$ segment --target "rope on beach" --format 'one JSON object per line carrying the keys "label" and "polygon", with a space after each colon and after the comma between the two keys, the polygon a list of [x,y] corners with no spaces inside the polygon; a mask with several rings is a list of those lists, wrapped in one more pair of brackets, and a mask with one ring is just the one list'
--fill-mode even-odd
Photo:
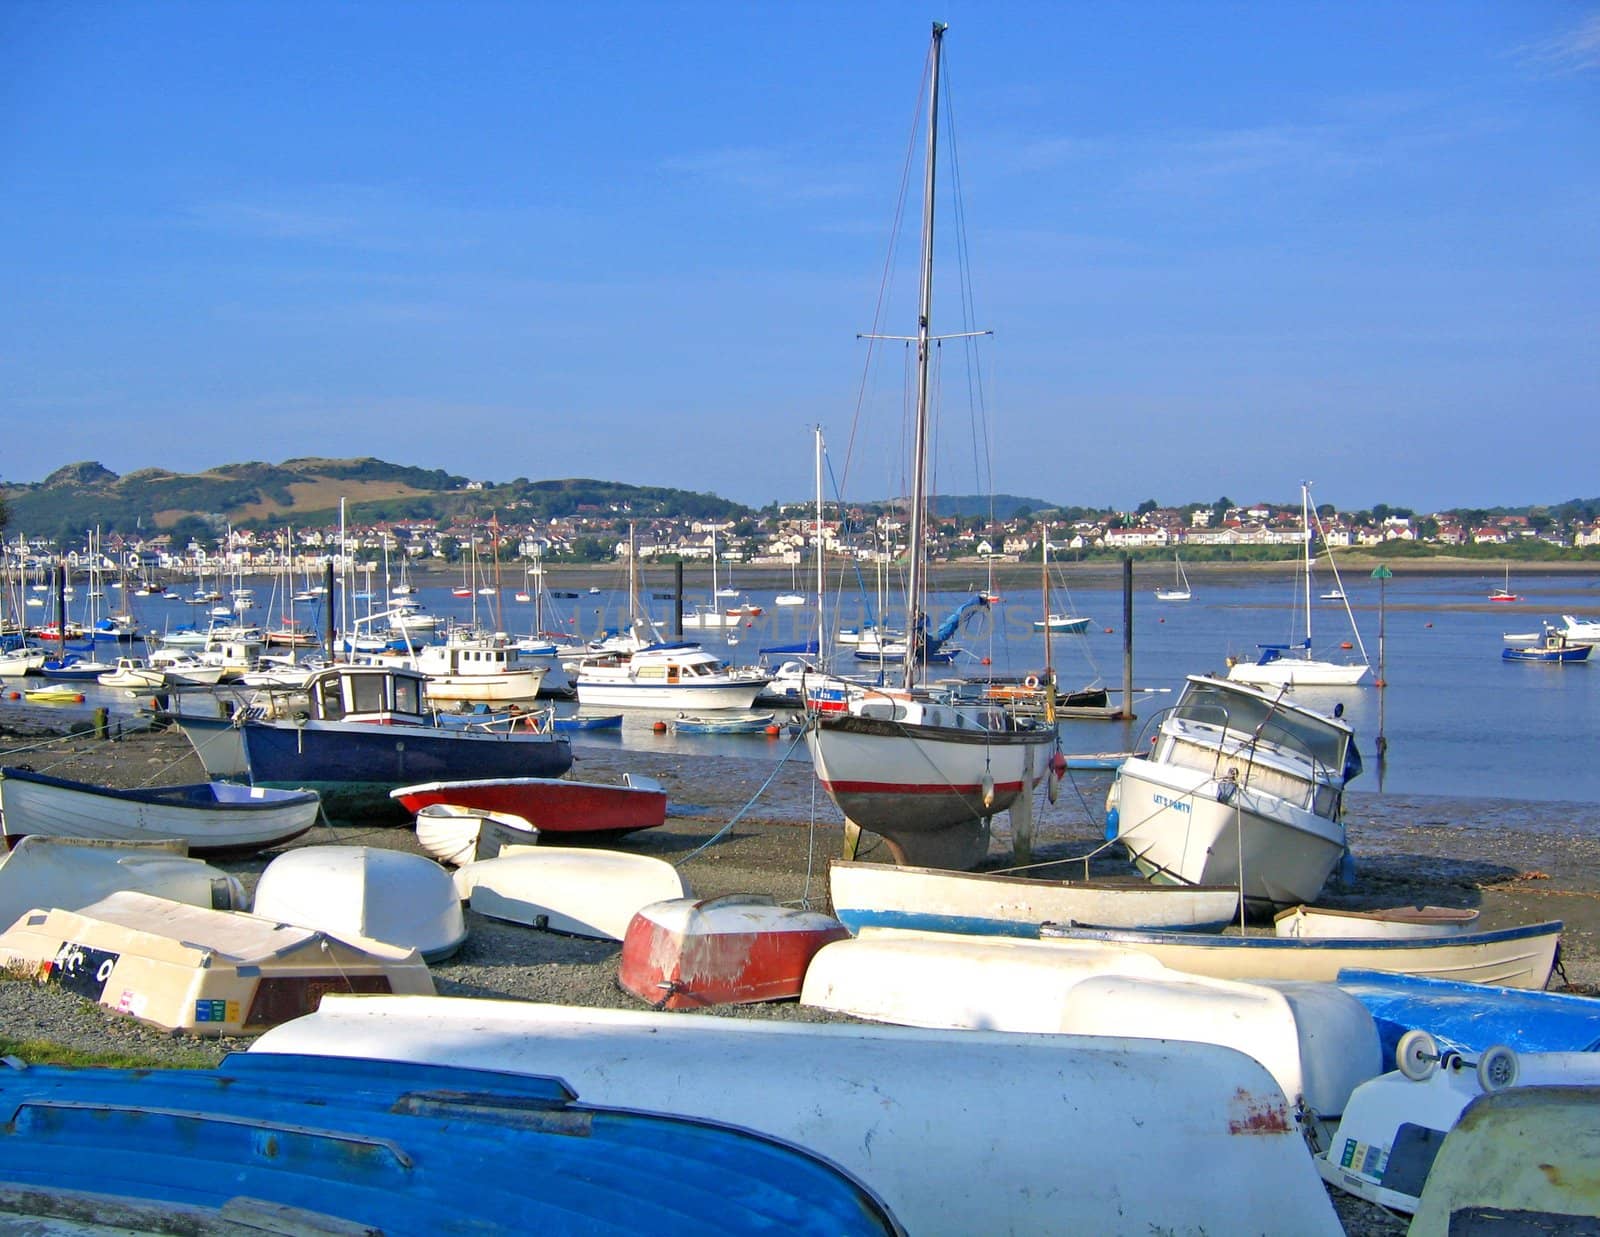
{"label": "rope on beach", "polygon": [[784,765],[803,739],[805,731],[801,729],[776,763],[772,773],[741,809],[719,830],[698,847],[679,860],[672,866],[679,868],[700,854],[727,834],[755,804],[767,790],[782,770]]}

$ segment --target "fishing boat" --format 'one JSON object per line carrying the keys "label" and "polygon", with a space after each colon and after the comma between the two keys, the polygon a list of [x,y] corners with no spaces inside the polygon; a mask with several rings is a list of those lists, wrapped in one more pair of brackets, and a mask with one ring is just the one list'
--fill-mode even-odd
{"label": "fishing boat", "polygon": [[1399,907],[1376,910],[1351,910],[1300,905],[1285,909],[1274,916],[1275,935],[1287,937],[1392,939],[1403,937],[1432,938],[1461,935],[1470,929],[1480,915],[1476,909],[1432,906]]}
{"label": "fishing boat", "polygon": [[1138,881],[1036,879],[1011,873],[967,872],[833,860],[829,868],[830,897],[834,913],[853,933],[879,927],[987,936],[1036,937],[1043,922],[1070,922],[1112,927],[1141,927],[1208,931],[1223,928],[1236,913],[1238,891],[1230,887],[1159,885]]}
{"label": "fishing boat", "polygon": [[[1299,579],[1295,603],[1304,610],[1304,639],[1297,643],[1259,644],[1259,657],[1254,662],[1230,658],[1228,676],[1235,681],[1270,686],[1354,686],[1364,682],[1370,669],[1364,645],[1347,601],[1344,606],[1359,656],[1359,661],[1335,661],[1314,656],[1312,641],[1312,575],[1314,542],[1322,531],[1320,522],[1309,501],[1310,482],[1301,482],[1303,555],[1298,570]],[[1329,561],[1336,581],[1340,578],[1330,552]]]}
{"label": "fishing boat", "polygon": [[431,782],[394,788],[389,795],[413,814],[432,804],[447,804],[519,818],[549,835],[617,835],[659,826],[665,821],[667,796],[659,781],[627,772],[619,783],[602,783],[563,778],[500,778]]}
{"label": "fishing boat", "polygon": [[303,690],[303,706],[288,717],[248,717],[239,727],[252,782],[259,787],[305,786],[323,794],[324,808],[334,819],[399,820],[404,815],[390,791],[431,778],[557,777],[573,762],[570,743],[566,737],[529,729],[479,730],[442,725],[424,703],[424,675],[396,667],[340,664],[312,673]]}
{"label": "fishing boat", "polygon": [[458,866],[477,860],[495,858],[505,845],[535,845],[540,833],[527,819],[503,812],[499,813],[447,803],[434,803],[420,808],[416,814],[416,834],[419,847],[431,858],[443,864]]}
{"label": "fishing boat", "polygon": [[619,713],[581,713],[569,715],[557,715],[552,722],[554,729],[561,732],[584,731],[617,730],[621,728],[623,714]]}
{"label": "fishing boat", "polygon": [[677,869],[662,860],[642,855],[587,848],[503,845],[497,857],[462,865],[454,874],[456,890],[475,912],[493,918],[576,936],[622,941],[636,912],[652,903],[690,896],[690,888]]}
{"label": "fishing boat", "polygon": [[1425,1031],[1415,1031],[1402,1040],[1397,1069],[1356,1087],[1326,1150],[1314,1158],[1319,1171],[1329,1184],[1395,1212],[1415,1213],[1441,1147],[1470,1105],[1481,1096],[1528,1087],[1588,1088],[1591,1095],[1600,1095],[1600,1057],[1592,1053],[1520,1053],[1501,1044],[1469,1058],[1437,1044]]}
{"label": "fishing boat", "polygon": [[261,873],[255,889],[253,911],[257,916],[322,932],[345,941],[353,937],[374,940],[405,950],[416,950],[428,963],[442,960],[456,954],[468,934],[451,875],[429,858],[394,850],[360,846],[323,845],[293,849],[273,859]]}
{"label": "fishing boat", "polygon": [[1250,984],[1182,974],[1133,951],[1067,950],[1047,942],[868,929],[859,936],[820,948],[806,972],[800,1001],[808,1006],[876,1021],[935,1029],[1105,1036],[1126,1039],[1170,1037],[1237,1048],[1268,1069],[1293,1107],[1339,1114],[1354,1088],[1379,1071],[1380,1049],[1374,1021],[1358,1001],[1330,985],[1313,983]]}
{"label": "fishing boat", "polygon": [[1551,972],[1563,924],[1558,920],[1517,927],[1437,938],[1301,938],[1255,935],[1213,935],[1143,930],[1124,930],[1045,924],[1040,939],[1112,949],[1136,949],[1177,970],[1227,979],[1333,981],[1346,968],[1375,970],[1517,988],[1543,989]]}
{"label": "fishing boat", "polygon": [[835,917],[800,907],[781,906],[763,895],[733,894],[710,899],[681,898],[643,906],[628,924],[620,957],[618,981],[624,989],[658,1009],[697,1009],[730,1004],[747,1004],[798,998],[807,968],[816,952],[824,946],[850,933]]}
{"label": "fishing boat", "polygon": [[1270,693],[1242,682],[1191,674],[1177,703],[1160,719],[1150,755],[1123,762],[1111,789],[1106,834],[1120,842],[1142,874],[1159,883],[1242,887],[1247,904],[1263,909],[1313,902],[1347,850],[1342,800],[1346,786],[1362,768],[1350,724],[1286,699],[1286,688]]}
{"label": "fishing boat", "polygon": [[[330,994],[313,1015],[271,1030],[250,1051],[426,1062],[561,1077],[593,1104],[672,1112],[748,1129],[806,1148],[855,1175],[882,1200],[909,1234],[1006,1232],[1017,1237],[1079,1232],[1267,1233],[1281,1231],[1288,1216],[1300,1235],[1338,1237],[1343,1231],[1278,1084],[1258,1063],[1233,1049],[1181,1041],[914,1029],[894,1026],[803,1023],[452,998],[351,1000]],[[1204,1165],[1204,1172],[1156,1171],[1178,1165]]]}
{"label": "fishing boat", "polygon": [[692,715],[679,713],[672,721],[672,728],[680,733],[695,734],[763,733],[774,724],[774,716],[771,712],[729,715]]}
{"label": "fishing boat", "polygon": [[431,995],[435,988],[420,954],[368,940],[347,940],[243,913],[192,906],[136,891],[119,891],[76,911],[39,908],[24,915],[0,936],[0,964],[20,975],[30,974],[115,1011],[166,1029],[211,1036],[250,1034],[313,1010],[327,991]]}
{"label": "fishing boat", "polygon": [[1174,553],[1175,578],[1173,586],[1169,588],[1159,588],[1155,590],[1156,600],[1170,602],[1185,602],[1192,599],[1192,593],[1188,579],[1180,558]]}
{"label": "fishing boat", "polygon": [[249,901],[238,878],[187,854],[186,845],[178,839],[132,842],[29,836],[20,839],[9,853],[0,858],[0,924],[9,925],[33,908],[44,907],[78,910],[118,891],[139,891],[175,901],[222,910],[246,910]]}
{"label": "fishing boat", "polygon": [[916,691],[926,665],[915,651],[929,639],[926,621],[930,354],[936,339],[931,332],[935,199],[943,26],[935,25],[928,64],[924,201],[916,344],[916,409],[908,540],[907,637],[913,651],[903,659],[900,688],[874,688],[850,696],[844,710],[812,714],[805,735],[818,780],[847,821],[847,857],[851,857],[861,829],[882,836],[897,864],[972,869],[987,855],[992,816],[1012,807],[1044,772],[1046,750],[1056,743],[1055,726],[1017,718],[1000,707],[965,707],[934,700]]}
{"label": "fishing boat", "polygon": [[1587,661],[1594,647],[1591,643],[1575,641],[1570,638],[1565,630],[1546,625],[1542,639],[1532,645],[1507,643],[1501,650],[1502,659],[1508,661],[1563,664]]}
{"label": "fishing boat", "polygon": [[163,1070],[32,1066],[0,1076],[0,1103],[18,1118],[0,1131],[7,1172],[0,1214],[33,1232],[208,1233],[522,1233],[573,1234],[648,1230],[683,1237],[707,1232],[706,1210],[714,1199],[715,1225],[727,1231],[887,1237],[902,1231],[880,1202],[844,1172],[801,1149],[727,1126],[638,1111],[635,1104],[609,1109],[582,1105],[558,1078],[369,1061],[235,1053],[215,1069]]}
{"label": "fishing boat", "polygon": [[120,789],[56,777],[17,767],[0,768],[0,813],[6,838],[34,836],[128,842],[180,838],[195,856],[246,855],[293,840],[317,824],[320,802],[315,791],[245,786],[223,781],[132,789]]}

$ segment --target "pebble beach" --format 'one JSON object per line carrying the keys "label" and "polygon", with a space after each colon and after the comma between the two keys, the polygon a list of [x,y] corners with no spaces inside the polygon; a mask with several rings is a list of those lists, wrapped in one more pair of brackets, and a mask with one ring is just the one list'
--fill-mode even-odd
{"label": "pebble beach", "polygon": [[[1600,808],[1584,804],[1534,803],[1352,794],[1347,821],[1359,872],[1352,888],[1326,890],[1322,903],[1357,908],[1404,904],[1476,907],[1485,929],[1556,918],[1565,922],[1560,967],[1550,986],[1592,995],[1600,992]],[[816,785],[804,746],[786,735],[751,740],[795,747],[781,760],[686,754],[575,745],[574,776],[600,781],[629,770],[658,779],[669,794],[666,826],[626,838],[621,846],[680,865],[698,897],[748,891],[828,910],[827,862],[842,846],[842,820]],[[642,1004],[617,985],[618,944],[565,937],[486,919],[468,911],[469,938],[456,956],[431,968],[440,995],[634,1009]],[[0,982],[0,1025],[13,1040],[41,1040],[85,1051],[123,1052],[173,1064],[206,1065],[249,1045],[247,1040],[199,1039],[166,1032],[106,1011],[56,988],[12,979]],[[7,733],[0,736],[7,762],[70,778],[124,787],[206,780],[198,760],[177,731],[128,731],[120,739]],[[1100,811],[1106,780],[1073,775],[1053,805],[1039,795],[1033,861],[1038,875],[1082,876],[1085,863],[1066,861],[1097,851],[1087,868],[1097,876],[1130,871],[1116,853],[1102,849]],[[318,826],[293,845],[369,845],[416,851],[414,833],[403,827]],[[1341,1217],[1351,1234],[1400,1233],[1405,1224],[1369,1204],[1336,1194]],[[699,1015],[831,1021],[841,1017],[788,1002]],[[251,889],[274,852],[221,864]],[[997,822],[990,866],[1006,864],[1011,842],[1002,817]],[[860,857],[871,860],[870,835]]]}

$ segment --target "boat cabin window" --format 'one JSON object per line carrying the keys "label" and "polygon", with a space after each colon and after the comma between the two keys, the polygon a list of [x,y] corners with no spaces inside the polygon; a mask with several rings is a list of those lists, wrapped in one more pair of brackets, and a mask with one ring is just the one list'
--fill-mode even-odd
{"label": "boat cabin window", "polygon": [[337,720],[343,717],[344,711],[340,682],[337,676],[330,676],[318,686],[319,714],[325,720]]}
{"label": "boat cabin window", "polygon": [[349,682],[350,711],[358,713],[377,713],[385,711],[384,686],[386,675],[351,675]]}
{"label": "boat cabin window", "polygon": [[408,677],[395,677],[395,691],[394,712],[417,715],[422,714],[422,707],[419,681]]}
{"label": "boat cabin window", "polygon": [[1191,684],[1175,709],[1175,716],[1249,735],[1259,734],[1262,740],[1279,745],[1287,751],[1310,757],[1322,770],[1335,777],[1346,777],[1346,746],[1349,738],[1343,730],[1298,713],[1274,708],[1267,702],[1247,693],[1231,691],[1209,684]]}

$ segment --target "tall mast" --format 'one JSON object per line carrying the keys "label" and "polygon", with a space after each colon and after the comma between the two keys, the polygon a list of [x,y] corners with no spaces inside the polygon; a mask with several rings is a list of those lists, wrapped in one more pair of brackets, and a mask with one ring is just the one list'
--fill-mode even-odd
{"label": "tall mast", "polygon": [[910,521],[907,646],[902,684],[909,690],[915,683],[924,643],[922,602],[925,585],[923,563],[926,535],[928,386],[933,263],[938,108],[942,41],[947,24],[935,22],[932,29],[922,232],[922,252],[917,341],[918,377]]}
{"label": "tall mast", "polygon": [[1311,584],[1312,562],[1312,528],[1309,511],[1309,494],[1310,482],[1302,481],[1302,514],[1304,545],[1304,591],[1306,646],[1305,658],[1311,658],[1312,622],[1311,608],[1312,588]]}

